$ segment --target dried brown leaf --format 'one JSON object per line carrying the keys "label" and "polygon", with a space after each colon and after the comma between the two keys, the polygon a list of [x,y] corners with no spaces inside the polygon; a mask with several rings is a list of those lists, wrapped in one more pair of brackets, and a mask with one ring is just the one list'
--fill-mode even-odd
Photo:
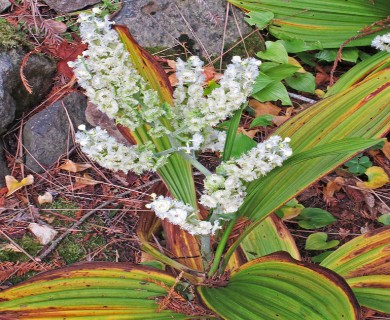
{"label": "dried brown leaf", "polygon": [[87,163],[76,163],[68,159],[64,161],[64,162],[59,168],[63,170],[75,173],[79,172],[84,171],[92,167],[92,165]]}
{"label": "dried brown leaf", "polygon": [[262,103],[254,99],[250,99],[248,103],[250,107],[254,109],[256,118],[257,117],[266,114],[270,114],[274,116],[278,116],[281,110],[281,108],[269,102]]}

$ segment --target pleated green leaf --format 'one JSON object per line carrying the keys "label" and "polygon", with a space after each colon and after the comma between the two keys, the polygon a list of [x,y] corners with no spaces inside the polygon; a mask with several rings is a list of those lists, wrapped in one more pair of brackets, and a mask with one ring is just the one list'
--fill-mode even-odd
{"label": "pleated green leaf", "polygon": [[48,319],[52,320],[59,319],[160,319],[190,319],[191,317],[167,310],[159,310],[158,302],[166,296],[169,289],[175,282],[175,278],[155,269],[124,263],[84,263],[57,270],[47,272],[32,278],[21,284],[1,292],[0,305],[0,319]]}
{"label": "pleated green leaf", "polygon": [[242,241],[240,246],[248,261],[273,253],[280,251],[288,252],[293,258],[300,260],[300,254],[295,242],[291,234],[280,218],[273,214],[272,214],[265,219]]}
{"label": "pleated green leaf", "polygon": [[351,288],[357,299],[360,305],[371,309],[390,314],[390,275],[376,275],[372,276],[366,276],[348,279],[347,282]]}
{"label": "pleated green leaf", "polygon": [[[369,140],[363,141],[365,139],[376,139],[384,135],[390,128],[390,69],[384,69],[368,77],[350,88],[320,102],[289,120],[276,130],[275,134],[291,138],[291,146],[295,154],[281,167],[275,169],[263,178],[250,184],[247,190],[248,194],[239,211],[240,215],[247,217],[255,222],[239,236],[235,244],[231,246],[226,257],[230,256],[244,237],[255,228],[257,223],[318,179],[349,159],[360,149],[362,150],[370,146]],[[354,143],[345,143],[348,139],[355,139]],[[328,150],[329,154],[325,152],[321,154],[323,150]],[[361,143],[358,138],[362,138]]]}
{"label": "pleated green leaf", "polygon": [[345,278],[349,278],[370,275],[376,275],[387,274],[390,269],[390,227],[384,227],[366,233],[348,242],[335,251],[321,262],[321,266],[325,267],[332,270]]}
{"label": "pleated green leaf", "polygon": [[[390,8],[388,0],[377,0],[373,1],[365,0],[351,0],[347,1],[333,0],[316,1],[310,0],[293,0],[289,1],[281,0],[227,0],[231,3],[241,8],[255,13],[268,12],[275,14],[268,27],[269,32],[277,38],[285,41],[287,49],[292,52],[329,48],[339,48],[344,41],[358,35],[362,29],[376,22],[386,18],[390,13]],[[369,45],[376,34],[372,34],[352,41],[346,46],[362,46]],[[256,23],[256,15],[251,14],[251,22]],[[378,33],[387,33],[385,29]],[[264,22],[259,21],[261,25]]]}
{"label": "pleated green leaf", "polygon": [[387,52],[381,51],[359,63],[342,75],[340,79],[327,91],[325,97],[340,93],[340,92],[349,88],[365,78],[371,74],[383,69],[390,67],[390,54]]}
{"label": "pleated green leaf", "polygon": [[242,266],[238,271],[234,273],[226,286],[213,288],[202,286],[197,289],[204,303],[224,319],[233,320],[268,320],[273,319],[300,320],[304,319],[311,320],[359,319],[359,308],[351,290],[343,279],[331,271],[317,266],[293,260],[286,254],[278,253],[254,260]]}

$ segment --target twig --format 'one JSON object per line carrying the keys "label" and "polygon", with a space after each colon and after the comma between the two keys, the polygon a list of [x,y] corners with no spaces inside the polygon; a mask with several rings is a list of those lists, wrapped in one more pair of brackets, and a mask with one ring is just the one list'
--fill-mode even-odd
{"label": "twig", "polygon": [[297,94],[288,92],[288,95],[293,98],[299,100],[312,104],[315,104],[317,101]]}
{"label": "twig", "polygon": [[115,198],[108,200],[104,202],[100,205],[88,212],[84,215],[68,229],[62,234],[54,241],[52,243],[47,249],[38,256],[38,259],[42,260],[48,256],[59,244],[62,240],[74,230],[76,229],[85,221],[95,213],[101,209],[114,202],[115,202],[118,197],[123,197],[129,194],[134,191],[150,186],[159,181],[161,181],[161,179],[155,179],[143,185],[138,187],[131,190],[126,191],[120,194]]}

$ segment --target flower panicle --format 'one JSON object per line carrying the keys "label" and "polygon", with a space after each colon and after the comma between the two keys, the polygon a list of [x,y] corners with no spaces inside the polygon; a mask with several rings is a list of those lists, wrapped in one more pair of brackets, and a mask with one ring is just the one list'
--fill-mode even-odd
{"label": "flower panicle", "polygon": [[81,130],[76,133],[76,140],[80,145],[83,151],[91,160],[95,161],[105,168],[115,171],[121,170],[126,173],[130,171],[140,174],[146,171],[155,171],[165,163],[168,156],[154,157],[154,147],[151,143],[139,146],[127,146],[121,143],[117,142],[115,138],[111,137],[104,129],[97,127],[87,131],[83,125],[78,128]]}
{"label": "flower panicle", "polygon": [[200,220],[197,216],[196,211],[193,207],[182,202],[168,197],[161,196],[156,196],[156,194],[152,194],[153,201],[145,206],[150,209],[151,209],[155,212],[156,216],[163,220],[166,219],[171,223],[178,226],[182,229],[188,232],[192,235],[205,235],[214,234],[216,230],[220,229],[219,222],[212,223],[208,221],[204,221]]}

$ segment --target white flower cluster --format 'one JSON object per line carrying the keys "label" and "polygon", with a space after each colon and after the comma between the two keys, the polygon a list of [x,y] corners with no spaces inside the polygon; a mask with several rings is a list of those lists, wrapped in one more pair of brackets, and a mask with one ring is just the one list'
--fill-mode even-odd
{"label": "white flower cluster", "polygon": [[159,117],[168,116],[169,110],[161,102],[156,91],[152,90],[144,79],[138,73],[131,61],[129,54],[120,40],[116,31],[111,29],[111,23],[106,15],[104,22],[93,14],[81,14],[79,19],[81,20],[80,33],[84,43],[88,43],[88,49],[74,62],[68,64],[73,68],[79,84],[84,88],[89,99],[111,118],[115,119],[119,123],[133,130],[145,123],[150,124],[152,133],[159,136],[167,131],[159,121]]}
{"label": "white flower cluster", "polygon": [[386,51],[390,53],[390,33],[386,33],[388,34],[380,35],[376,36],[373,40],[371,44],[371,45],[377,49],[382,51]]}
{"label": "white flower cluster", "polygon": [[116,171],[121,170],[125,172],[132,171],[138,174],[140,174],[145,171],[154,171],[161,166],[165,164],[166,157],[154,158],[154,148],[152,143],[140,146],[133,146],[129,147],[117,142],[113,137],[109,136],[107,132],[99,127],[86,131],[83,125],[78,128],[82,131],[76,132],[76,140],[80,145],[84,153],[91,159],[97,162],[105,168]]}
{"label": "white flower cluster", "polygon": [[218,87],[212,90],[209,95],[205,97],[202,85],[205,79],[202,72],[203,62],[197,57],[190,57],[186,63],[178,59],[176,67],[176,74],[178,81],[178,85],[174,93],[175,103],[175,107],[173,111],[175,113],[176,127],[182,126],[183,123],[188,126],[189,132],[199,132],[208,127],[212,127],[222,120],[232,115],[246,100],[259,73],[258,68],[261,62],[259,60],[252,58],[241,60],[239,56],[235,56],[222,77]]}
{"label": "white flower cluster", "polygon": [[205,192],[200,198],[200,202],[208,208],[221,208],[222,213],[233,213],[237,211],[243,202],[246,194],[244,183],[253,181],[264,176],[274,168],[282,165],[283,162],[292,155],[292,150],[289,145],[290,138],[283,139],[279,136],[273,136],[264,142],[259,144],[248,152],[237,159],[222,163],[217,169],[217,173],[207,177],[204,182]]}
{"label": "white flower cluster", "polygon": [[155,211],[156,216],[163,220],[163,219],[167,219],[171,223],[178,226],[193,235],[203,235],[214,234],[217,229],[220,229],[219,223],[217,221],[214,225],[207,221],[202,221],[197,217],[196,212],[194,208],[181,202],[168,197],[161,196],[161,195],[157,197],[155,194],[152,194],[153,201],[145,206]]}
{"label": "white flower cluster", "polygon": [[241,205],[246,195],[245,188],[241,180],[233,176],[227,177],[223,176],[219,174],[213,174],[205,178],[204,185],[206,194],[203,194],[200,199],[200,203],[207,207],[211,209],[221,208],[222,213],[233,213],[237,211]]}
{"label": "white flower cluster", "polygon": [[201,145],[200,148],[202,151],[221,152],[224,150],[226,139],[227,136],[226,131],[221,131],[211,128],[205,128],[205,130],[203,130],[204,140]]}

